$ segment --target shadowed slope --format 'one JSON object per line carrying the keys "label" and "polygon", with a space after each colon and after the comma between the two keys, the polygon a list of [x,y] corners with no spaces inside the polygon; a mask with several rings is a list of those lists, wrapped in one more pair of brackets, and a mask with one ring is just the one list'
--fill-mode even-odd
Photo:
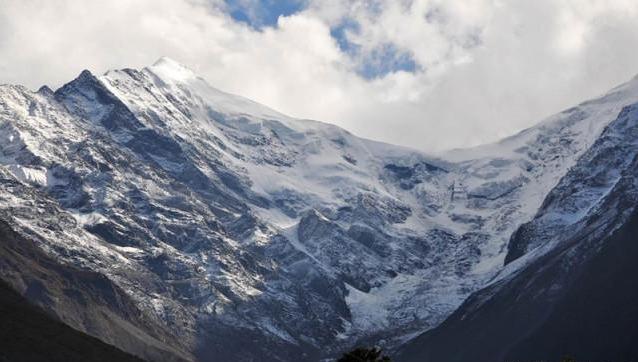
{"label": "shadowed slope", "polygon": [[0,350],[0,361],[62,361],[66,362],[81,361],[111,361],[130,362],[142,360],[121,351],[92,337],[75,330],[51,317],[38,308],[28,303],[26,299],[7,286],[4,282],[0,282],[0,339],[2,346]]}

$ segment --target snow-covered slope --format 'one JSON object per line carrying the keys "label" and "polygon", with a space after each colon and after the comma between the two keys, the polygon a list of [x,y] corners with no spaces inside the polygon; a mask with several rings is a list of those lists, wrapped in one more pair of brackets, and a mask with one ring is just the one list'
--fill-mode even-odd
{"label": "snow-covered slope", "polygon": [[46,87],[35,93],[18,86],[0,86],[0,212],[12,226],[61,261],[102,273],[122,288],[148,317],[163,324],[183,341],[183,350],[203,360],[221,356],[237,359],[288,360],[305,352],[307,360],[329,355],[362,340],[372,340],[392,347],[441,322],[471,293],[482,287],[501,270],[511,234],[535,215],[545,197],[625,106],[638,101],[638,81],[634,80],[593,101],[583,103],[497,144],[433,157],[410,149],[361,139],[331,124],[291,118],[246,99],[221,92],[177,62],[164,58],[144,70],[120,69],[96,77],[88,71],[53,93]]}
{"label": "snow-covered slope", "polygon": [[606,126],[599,137],[551,191],[532,220],[519,228],[509,243],[508,264],[490,283],[467,299],[460,308],[440,326],[420,336],[403,347],[399,357],[401,361],[450,361],[553,360],[567,354],[579,359],[604,360],[634,360],[638,354],[634,341],[638,333],[634,326],[638,318],[637,296],[638,279],[635,272],[635,262],[638,252],[636,245],[638,193],[638,102],[624,108],[615,120]]}

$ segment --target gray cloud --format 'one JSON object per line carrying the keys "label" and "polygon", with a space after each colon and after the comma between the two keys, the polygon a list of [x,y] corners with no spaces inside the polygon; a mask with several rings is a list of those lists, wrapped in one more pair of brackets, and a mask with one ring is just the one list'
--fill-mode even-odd
{"label": "gray cloud", "polygon": [[[360,135],[431,151],[492,141],[531,125],[545,116],[596,95],[638,74],[638,3],[633,0],[536,0],[408,1],[332,0],[310,1],[307,10],[279,19],[278,25],[258,30],[234,21],[224,13],[222,1],[188,0],[56,0],[0,0],[0,83],[22,83],[35,89],[44,83],[57,86],[77,75],[84,67],[99,72],[122,67],[143,67],[163,54],[179,60],[204,76],[216,87],[260,101],[290,115],[336,123]],[[396,71],[374,79],[366,79],[358,73],[367,53],[389,43],[399,51],[407,53],[418,66],[415,72]],[[348,33],[348,40],[362,49],[356,56],[342,50],[329,31],[345,19],[358,23],[358,31]]]}

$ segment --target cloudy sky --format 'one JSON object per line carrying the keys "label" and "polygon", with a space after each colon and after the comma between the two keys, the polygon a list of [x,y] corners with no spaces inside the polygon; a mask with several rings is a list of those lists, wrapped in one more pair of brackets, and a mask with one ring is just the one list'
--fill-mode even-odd
{"label": "cloudy sky", "polygon": [[42,84],[58,87],[86,68],[101,73],[111,68],[144,67],[164,54],[190,67],[219,89],[246,96],[290,115],[335,123],[361,136],[432,151],[490,142],[537,123],[544,117],[599,94],[638,74],[638,0],[261,0],[0,0],[0,83],[20,83],[36,89]]}

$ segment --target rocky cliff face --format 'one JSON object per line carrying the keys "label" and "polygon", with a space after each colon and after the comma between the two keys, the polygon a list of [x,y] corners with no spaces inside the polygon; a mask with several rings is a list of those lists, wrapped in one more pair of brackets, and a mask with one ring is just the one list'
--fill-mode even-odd
{"label": "rocky cliff face", "polygon": [[[638,101],[638,84],[634,80],[596,100],[579,105],[497,144],[432,157],[412,150],[361,139],[337,127],[314,121],[293,119],[248,100],[215,90],[190,70],[166,58],[147,68],[116,70],[97,77],[87,71],[55,92],[43,88],[36,93],[19,86],[0,86],[0,215],[10,230],[59,263],[100,275],[118,290],[140,317],[134,327],[156,331],[152,338],[137,338],[134,343],[113,340],[118,347],[152,359],[154,342],[175,338],[180,342],[170,345],[174,355],[189,359],[277,360],[316,359],[331,355],[360,341],[375,341],[391,349],[442,322],[470,295],[501,273],[503,263],[553,243],[547,238],[528,237],[528,230],[564,230],[574,220],[542,219],[539,215],[560,213],[550,201],[568,198],[575,209],[601,198],[628,164],[617,157],[628,150],[614,148],[619,136],[631,133],[630,124],[613,135],[605,128],[626,106]],[[592,190],[574,195],[563,184],[570,178],[586,182],[570,168],[588,157],[602,169],[585,185]],[[91,328],[79,327],[103,339],[109,339],[108,328]],[[594,147],[609,149],[609,156],[592,156]],[[2,273],[3,279],[15,283],[21,273]],[[606,157],[616,161],[605,171]],[[509,244],[510,236],[525,222]]]}

